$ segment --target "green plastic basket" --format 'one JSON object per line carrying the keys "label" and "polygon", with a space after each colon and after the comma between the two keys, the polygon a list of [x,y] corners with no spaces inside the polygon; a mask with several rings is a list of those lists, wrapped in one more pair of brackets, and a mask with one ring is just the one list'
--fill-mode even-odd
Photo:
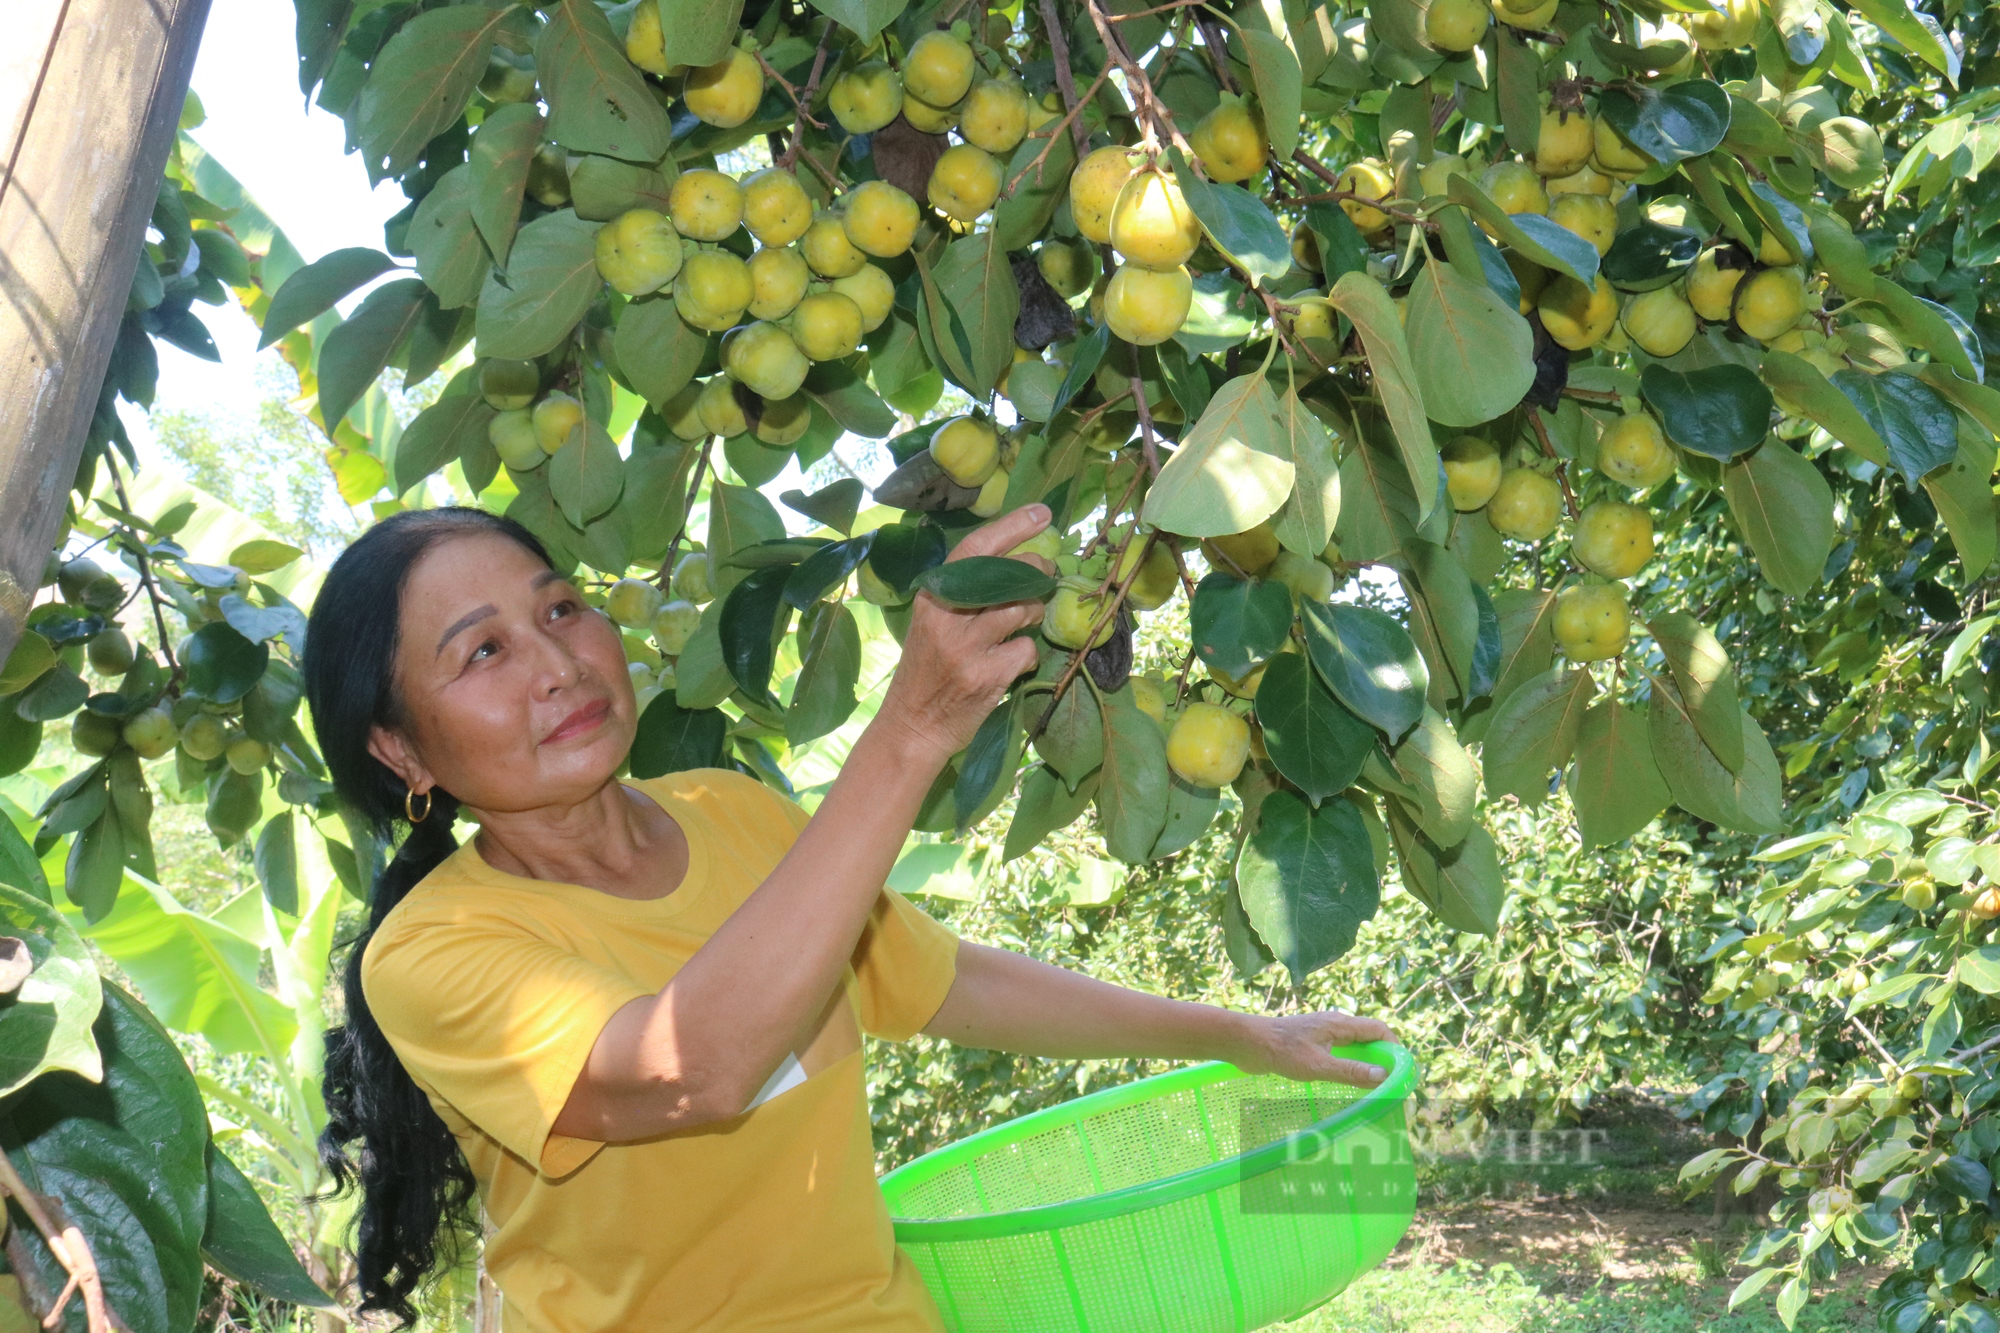
{"label": "green plastic basket", "polygon": [[1410,1052],[1390,1042],[1335,1048],[1335,1054],[1389,1069],[1374,1089],[1246,1074],[1226,1062],[1207,1062],[1108,1089],[1009,1121],[915,1159],[881,1179],[897,1241],[917,1266],[952,1333],[1240,1333],[1299,1316],[1330,1299],[1393,1250],[1413,1218],[1415,1178],[1404,1107],[1418,1075]]}

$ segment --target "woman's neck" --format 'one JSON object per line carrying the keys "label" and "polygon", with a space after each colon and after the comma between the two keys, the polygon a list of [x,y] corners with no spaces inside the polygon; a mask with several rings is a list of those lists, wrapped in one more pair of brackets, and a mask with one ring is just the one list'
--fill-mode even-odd
{"label": "woman's neck", "polygon": [[581,803],[505,812],[470,810],[481,827],[475,838],[476,849],[489,865],[510,874],[546,881],[579,884],[629,899],[663,898],[678,886],[687,868],[687,839],[676,822],[650,798],[613,779]]}

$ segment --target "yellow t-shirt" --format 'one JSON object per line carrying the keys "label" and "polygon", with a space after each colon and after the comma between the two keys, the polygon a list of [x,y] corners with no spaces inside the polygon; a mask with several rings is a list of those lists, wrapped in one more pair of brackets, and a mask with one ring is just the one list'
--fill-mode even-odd
{"label": "yellow t-shirt", "polygon": [[747,776],[713,768],[631,783],[674,817],[690,846],[686,879],[665,898],[636,902],[587,887],[514,876],[486,864],[469,839],[389,913],[365,951],[361,977],[369,1006],[395,1051],[457,1138],[474,1172],[489,1223],[485,1265],[505,1297],[502,1326],[510,1333],[666,1333],[685,1330],[937,1333],[944,1326],[932,1298],[894,1237],[876,1177],[860,1034],[905,1041],[932,1019],[954,980],[957,936],[886,886],[813,1036],[767,1082],[760,1101],[733,1119],[611,1146],[550,1132],[605,1021],[628,1001],[656,993],[777,865],[808,818],[802,809]]}

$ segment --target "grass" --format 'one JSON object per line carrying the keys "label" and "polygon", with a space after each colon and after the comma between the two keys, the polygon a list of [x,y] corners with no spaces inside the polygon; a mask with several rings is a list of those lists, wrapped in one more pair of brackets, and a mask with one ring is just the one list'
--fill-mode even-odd
{"label": "grass", "polygon": [[[1766,1299],[1754,1299],[1733,1314],[1725,1310],[1731,1283],[1627,1283],[1570,1293],[1559,1274],[1526,1272],[1506,1263],[1483,1266],[1472,1260],[1447,1264],[1420,1262],[1365,1273],[1349,1290],[1301,1320],[1279,1326],[1291,1333],[1568,1333],[1782,1333],[1783,1327]],[[1874,1327],[1873,1318],[1859,1295],[1836,1292],[1807,1306],[1793,1333],[1825,1333]]]}

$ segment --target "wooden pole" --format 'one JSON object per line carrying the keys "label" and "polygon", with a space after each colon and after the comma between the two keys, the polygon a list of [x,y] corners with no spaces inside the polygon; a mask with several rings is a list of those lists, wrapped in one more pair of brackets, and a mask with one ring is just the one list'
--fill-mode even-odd
{"label": "wooden pole", "polygon": [[210,0],[7,0],[8,40],[0,46],[0,661],[16,642],[60,522],[127,299],[192,72]]}

